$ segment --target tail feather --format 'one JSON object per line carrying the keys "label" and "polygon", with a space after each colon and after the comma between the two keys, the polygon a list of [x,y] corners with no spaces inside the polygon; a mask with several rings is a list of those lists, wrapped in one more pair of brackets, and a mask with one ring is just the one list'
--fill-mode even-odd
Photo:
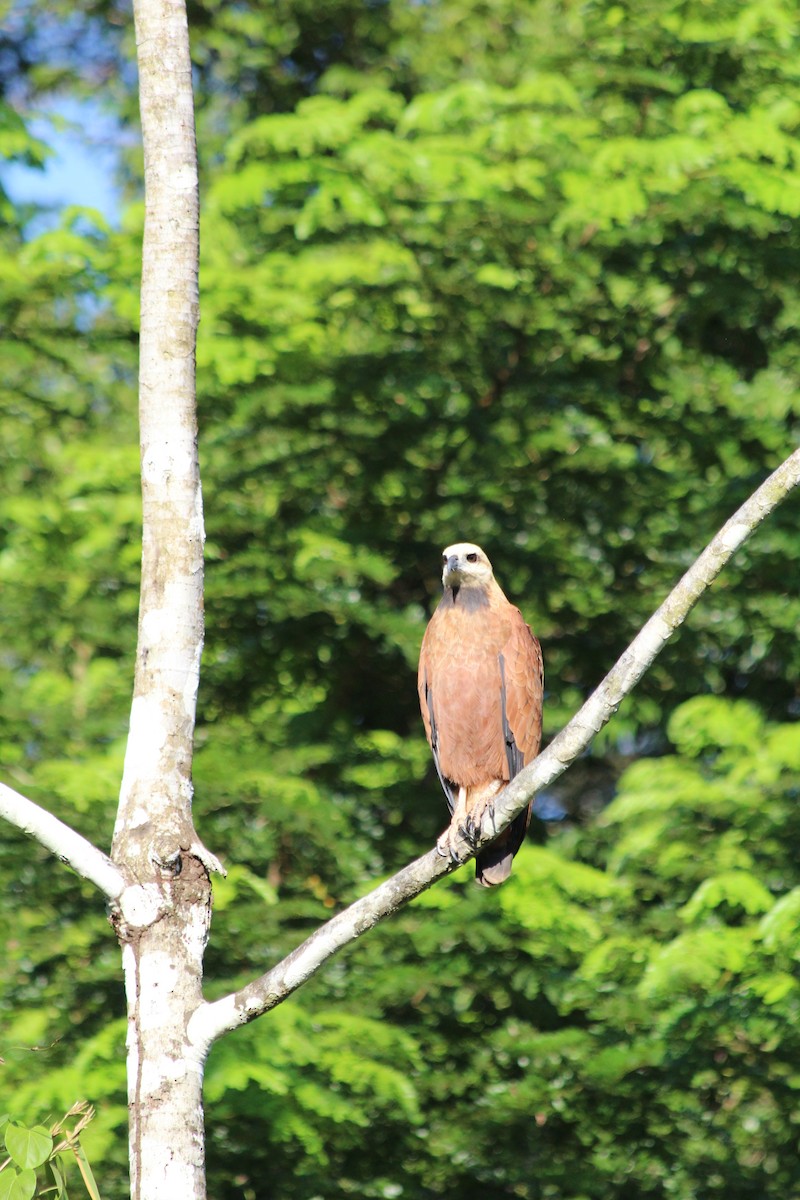
{"label": "tail feather", "polygon": [[496,840],[480,851],[476,858],[476,879],[479,885],[487,887],[495,886],[505,881],[511,872],[513,858],[522,844],[530,821],[531,810],[529,805]]}

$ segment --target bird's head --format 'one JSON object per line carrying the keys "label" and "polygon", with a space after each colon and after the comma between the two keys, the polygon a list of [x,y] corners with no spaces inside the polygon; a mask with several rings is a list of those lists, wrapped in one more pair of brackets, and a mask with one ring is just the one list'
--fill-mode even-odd
{"label": "bird's head", "polygon": [[486,588],[493,578],[492,566],[487,556],[479,546],[471,543],[457,543],[445,548],[442,555],[443,567],[442,581],[444,587],[453,589]]}

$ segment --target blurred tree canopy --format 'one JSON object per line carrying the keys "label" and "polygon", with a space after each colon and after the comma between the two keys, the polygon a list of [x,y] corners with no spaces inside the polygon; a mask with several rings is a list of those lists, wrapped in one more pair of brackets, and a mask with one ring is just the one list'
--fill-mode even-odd
{"label": "blurred tree canopy", "polygon": [[[446,818],[417,713],[413,666],[437,591],[440,546],[460,538],[479,541],[545,646],[547,733],[559,729],[712,533],[797,440],[800,108],[797,7],[787,1],[542,4],[527,0],[435,0],[425,3],[288,2],[190,5],[203,185],[202,318],[198,360],[208,552],[207,629],[195,779],[202,837],[226,862],[207,962],[210,992],[264,969],[339,906],[431,844]],[[216,1049],[208,1069],[210,1192],[221,1198],[508,1196],[536,1198],[745,1197],[796,1190],[797,854],[800,556],[797,499],[788,502],[737,558],[559,794],[572,819],[525,849],[511,883],[487,898],[460,877],[441,886],[329,968],[286,1005]],[[34,213],[0,194],[0,461],[0,755],[8,781],[109,844],[130,697],[139,557],[135,397],[139,166],[135,153],[120,163],[130,202],[117,229],[77,209],[39,233]],[[124,1195],[122,999],[116,948],[89,892],[12,832],[3,839],[5,973],[0,985],[7,1104],[25,1118],[87,1098],[99,1107],[89,1157],[106,1160],[103,1194]],[[43,164],[48,149],[31,136],[29,116],[65,93],[99,97],[126,127],[136,122],[128,8],[101,0],[39,7],[22,1],[5,5],[0,53],[0,158]]]}

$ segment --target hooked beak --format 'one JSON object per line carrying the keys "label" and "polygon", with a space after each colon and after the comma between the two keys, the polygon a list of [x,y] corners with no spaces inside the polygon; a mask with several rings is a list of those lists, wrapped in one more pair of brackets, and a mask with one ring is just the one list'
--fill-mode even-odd
{"label": "hooked beak", "polygon": [[461,574],[458,568],[459,561],[457,555],[451,555],[445,562],[443,570],[443,583],[445,587],[460,583]]}

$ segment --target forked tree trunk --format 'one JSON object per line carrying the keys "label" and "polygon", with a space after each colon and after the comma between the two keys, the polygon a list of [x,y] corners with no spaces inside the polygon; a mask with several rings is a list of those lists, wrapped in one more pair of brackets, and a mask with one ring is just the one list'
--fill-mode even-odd
{"label": "forked tree trunk", "polygon": [[131,1194],[134,1200],[200,1200],[205,1194],[203,1139],[202,1076],[205,1047],[190,1045],[186,1031],[190,1016],[202,1002],[201,974],[210,908],[208,858],[196,841],[191,816],[191,763],[196,699],[203,634],[203,526],[195,406],[195,346],[198,315],[198,181],[188,33],[184,0],[134,0],[145,169],[145,224],[143,248],[139,390],[143,512],[142,580],[136,670],[128,743],[112,855],[133,886],[122,899],[115,923],[122,944],[128,1008],[128,1082],[130,1121]]}

